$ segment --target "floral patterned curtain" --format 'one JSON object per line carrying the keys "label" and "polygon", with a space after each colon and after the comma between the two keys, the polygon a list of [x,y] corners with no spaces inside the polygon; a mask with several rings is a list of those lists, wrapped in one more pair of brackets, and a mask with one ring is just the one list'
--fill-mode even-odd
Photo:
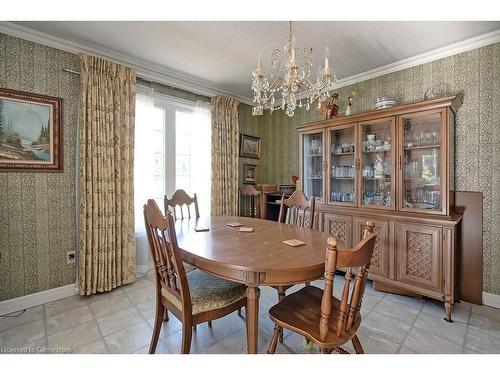
{"label": "floral patterned curtain", "polygon": [[235,99],[222,96],[217,96],[211,99],[212,143],[212,171],[211,194],[211,213],[213,216],[238,215],[238,155],[239,133],[238,114],[237,109],[239,102]]}
{"label": "floral patterned curtain", "polygon": [[80,205],[79,228],[79,286],[81,295],[88,295],[111,290],[121,285],[135,281],[135,251],[133,181],[134,139],[136,76],[133,69],[80,53],[81,73],[79,135],[79,195]]}

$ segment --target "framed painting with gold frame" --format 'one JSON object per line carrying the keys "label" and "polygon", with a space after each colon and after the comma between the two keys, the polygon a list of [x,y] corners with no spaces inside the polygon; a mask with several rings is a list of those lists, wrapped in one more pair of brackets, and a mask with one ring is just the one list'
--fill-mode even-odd
{"label": "framed painting with gold frame", "polygon": [[35,172],[62,172],[63,166],[62,107],[62,99],[48,96],[0,88],[0,171]]}
{"label": "framed painting with gold frame", "polygon": [[246,184],[256,184],[257,178],[257,165],[251,164],[245,164],[247,163],[243,164],[243,183]]}
{"label": "framed painting with gold frame", "polygon": [[256,159],[260,159],[261,147],[261,139],[257,137],[252,136],[243,134],[240,134],[240,157],[252,158]]}

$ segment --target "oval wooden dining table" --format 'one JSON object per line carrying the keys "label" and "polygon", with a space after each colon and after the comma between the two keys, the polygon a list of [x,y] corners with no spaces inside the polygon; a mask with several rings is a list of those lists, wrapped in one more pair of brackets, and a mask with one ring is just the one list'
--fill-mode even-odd
{"label": "oval wooden dining table", "polygon": [[[248,353],[257,353],[258,343],[258,326],[260,286],[273,286],[297,284],[318,279],[323,276],[327,235],[319,231],[266,220],[241,217],[217,216],[175,221],[178,244],[184,261],[200,269],[223,278],[246,284],[247,308],[246,312]],[[240,232],[238,227],[231,227],[226,224],[231,222],[238,222],[255,230],[250,233]],[[293,247],[284,244],[283,240],[295,239],[303,241],[305,245]],[[209,230],[205,232],[195,231],[195,227],[205,227]]]}

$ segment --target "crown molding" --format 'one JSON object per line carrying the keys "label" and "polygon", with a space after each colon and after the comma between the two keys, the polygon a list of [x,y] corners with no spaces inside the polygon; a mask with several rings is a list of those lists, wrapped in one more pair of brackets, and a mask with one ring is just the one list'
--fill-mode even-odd
{"label": "crown molding", "polygon": [[75,54],[81,52],[89,54],[115,62],[135,69],[138,76],[146,80],[156,82],[201,95],[211,97],[217,95],[224,95],[237,98],[241,102],[251,105],[252,101],[251,98],[242,96],[218,87],[211,82],[171,69],[123,54],[112,50],[89,44],[84,44],[71,41],[38,31],[10,22],[2,21],[0,24],[0,32],[3,33]]}
{"label": "crown molding", "polygon": [[500,29],[498,30],[458,42],[424,53],[389,64],[364,72],[338,80],[334,87],[338,88],[350,85],[388,74],[434,61],[488,45],[500,42]]}
{"label": "crown molding", "polygon": [[[134,68],[138,76],[146,80],[153,81],[205,96],[224,95],[235,97],[241,102],[253,106],[252,98],[242,96],[217,87],[214,83],[171,69],[128,56],[115,51],[96,46],[86,45],[66,40],[58,37],[21,26],[11,22],[0,22],[0,32],[42,44],[72,53],[84,52]],[[338,80],[333,88],[339,88],[357,83],[377,77],[441,59],[447,57],[495,43],[500,42],[500,29],[492,32],[484,34],[421,54]]]}

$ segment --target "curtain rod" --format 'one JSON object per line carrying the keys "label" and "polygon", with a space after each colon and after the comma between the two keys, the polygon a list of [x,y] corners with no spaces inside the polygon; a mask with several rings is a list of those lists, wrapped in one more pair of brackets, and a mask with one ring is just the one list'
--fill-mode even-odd
{"label": "curtain rod", "polygon": [[[171,95],[165,94],[158,92],[149,86],[139,83],[136,85],[146,88],[152,89],[153,91],[156,95],[167,96],[167,97],[179,99],[191,102],[195,102],[198,100],[193,100],[185,99]],[[62,68],[62,71],[77,75],[80,75],[80,72],[73,70],[65,68]],[[176,88],[176,87],[163,84],[162,85],[166,86],[175,90],[179,90],[188,92],[190,92],[185,90]],[[157,82],[147,80],[139,76],[137,77],[141,79],[141,80],[147,83],[155,83]],[[191,93],[192,94],[210,99],[210,98],[205,96],[201,94]],[[201,100],[201,99],[198,101],[207,102],[211,102],[208,100]]]}
{"label": "curtain rod", "polygon": [[64,68],[62,68],[62,72],[63,71],[74,74],[79,75],[80,75],[80,72]]}

